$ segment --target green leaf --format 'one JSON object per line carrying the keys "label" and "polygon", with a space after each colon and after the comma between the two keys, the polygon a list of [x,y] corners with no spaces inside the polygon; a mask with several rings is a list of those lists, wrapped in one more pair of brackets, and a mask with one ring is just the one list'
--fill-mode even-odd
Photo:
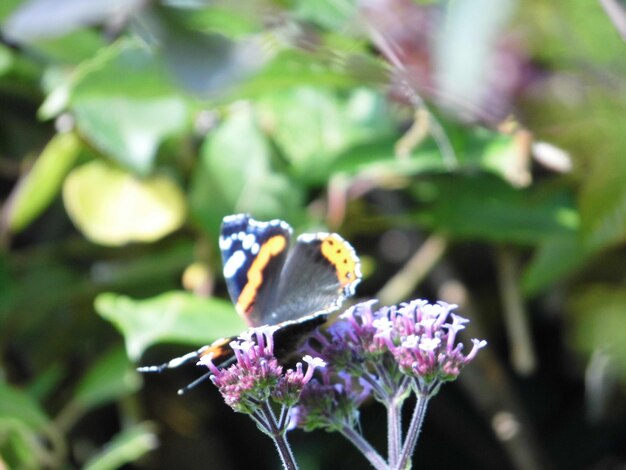
{"label": "green leaf", "polygon": [[351,146],[372,141],[381,136],[389,136],[393,131],[392,124],[385,101],[379,93],[363,88],[343,96],[332,90],[309,87],[298,87],[284,90],[261,98],[257,106],[261,120],[294,168],[297,175],[307,181],[324,182],[329,176],[328,167],[341,153]]}
{"label": "green leaf", "polygon": [[243,320],[236,314],[230,302],[218,299],[203,299],[185,292],[170,292],[145,300],[135,300],[131,298],[110,293],[102,294],[96,298],[95,307],[98,313],[113,324],[124,336],[128,355],[133,361],[137,361],[145,350],[153,344],[171,342],[194,345],[207,344],[219,338],[240,333],[245,327]]}
{"label": "green leaf", "polygon": [[74,395],[74,400],[84,409],[89,409],[117,399],[132,393],[140,388],[141,380],[139,375],[129,360],[123,348],[115,348],[99,359],[82,379],[78,385]]}
{"label": "green leaf", "polygon": [[0,429],[2,429],[2,423],[9,419],[15,419],[26,425],[33,430],[41,430],[49,425],[49,419],[38,403],[25,393],[0,381]]}
{"label": "green leaf", "polygon": [[221,4],[217,2],[213,4],[205,4],[199,9],[194,9],[192,13],[188,16],[187,21],[189,28],[200,31],[220,33],[228,37],[242,37],[258,33],[263,30],[263,15],[261,13],[263,7],[259,4],[258,6],[250,3],[246,3],[246,8],[238,8],[234,9],[227,4]]}
{"label": "green leaf", "polygon": [[577,320],[573,328],[571,338],[579,349],[591,353],[599,349],[608,353],[620,369],[622,376],[626,378],[626,341],[624,341],[624,331],[626,331],[626,288],[613,285],[593,285],[580,290],[574,295],[569,303],[569,307],[574,313]]}
{"label": "green leaf", "polygon": [[0,76],[9,71],[11,68],[14,62],[13,54],[9,48],[1,44],[0,45]]}
{"label": "green leaf", "polygon": [[[617,245],[626,241],[626,159],[621,152],[610,151],[596,158],[594,162],[589,163],[591,167],[580,193],[580,202],[582,229],[586,242],[598,249],[613,245]],[[612,139],[610,143],[618,149],[626,150],[626,143],[621,135],[619,139]]]}
{"label": "green leaf", "polygon": [[94,160],[73,170],[65,180],[63,191],[63,196],[66,209],[72,220],[85,236],[95,242],[107,245],[120,245],[135,241],[144,242],[151,242],[163,237],[180,227],[185,219],[186,203],[182,192],[175,183],[165,176],[156,176],[140,179],[120,169],[99,160]]}
{"label": "green leaf", "polygon": [[89,141],[102,152],[110,156],[127,168],[141,175],[147,175],[152,169],[159,145],[165,138],[182,132],[188,124],[187,106],[183,100],[174,96],[150,99],[137,99],[121,96],[109,96],[96,98],[85,98],[74,104],[72,108],[74,112],[78,128]]}
{"label": "green leaf", "polygon": [[86,470],[115,470],[125,465],[138,459],[158,446],[158,439],[152,424],[148,423],[141,423],[119,433],[107,444],[102,452],[89,460],[83,468]]}
{"label": "green leaf", "polygon": [[[136,41],[122,39],[103,49],[92,59],[84,62],[74,72],[66,86],[57,82],[57,93],[68,94],[69,105],[75,116],[78,129],[94,146],[136,173],[147,174],[152,168],[159,146],[164,139],[181,133],[188,129],[191,121],[187,101],[179,95],[158,55]],[[56,109],[59,107],[45,102],[43,109]],[[47,100],[60,100],[53,92]]]}
{"label": "green leaf", "polygon": [[35,376],[28,386],[28,391],[29,395],[38,401],[43,402],[51,396],[58,388],[65,377],[66,371],[66,366],[60,362],[55,362],[48,365],[45,369]]}
{"label": "green leaf", "polygon": [[69,64],[76,65],[95,56],[106,44],[104,37],[97,31],[89,29],[75,31],[57,38],[40,40],[35,41],[29,44],[29,48],[33,49],[43,56],[51,63],[56,62],[64,65]]}
{"label": "green leaf", "polygon": [[15,11],[15,10],[24,0],[3,0],[0,4],[0,22],[4,24],[4,19],[10,14]]}
{"label": "green leaf", "polygon": [[545,1],[536,3],[538,8],[520,8],[518,12],[520,20],[529,27],[527,41],[534,57],[545,63],[551,64],[553,68],[565,68],[583,61],[624,69],[623,52],[623,41],[607,17],[606,11],[585,0],[572,0],[566,3]]}
{"label": "green leaf", "polygon": [[59,451],[61,436],[53,429],[50,421],[38,403],[25,393],[0,381],[0,449],[2,453],[1,463],[6,463],[11,468],[39,468],[51,466],[51,455]]}
{"label": "green leaf", "polygon": [[[325,169],[328,175],[339,173],[355,174],[376,181],[394,180],[401,176],[412,176],[417,174],[446,172],[450,170],[439,148],[431,137],[427,137],[411,149],[410,155],[397,156],[396,149],[400,137],[396,134],[378,129],[379,136],[376,131],[369,132],[370,137],[362,143],[357,143],[336,157]],[[470,130],[445,122],[446,132],[455,152],[455,169],[475,172],[479,170],[491,172],[507,180],[511,175],[513,169],[512,164],[517,161],[511,154],[517,150],[515,141],[509,136],[481,128]]]}
{"label": "green leaf", "polygon": [[202,169],[197,174],[193,182],[191,202],[197,220],[210,231],[219,225],[224,214],[239,212],[248,212],[261,219],[279,217],[286,219],[300,210],[303,199],[302,188],[294,184],[284,175],[274,170],[271,164],[271,152],[266,138],[259,128],[252,112],[245,104],[233,109],[232,113],[207,139],[202,148]]}
{"label": "green leaf", "polygon": [[59,193],[63,180],[73,165],[80,152],[81,144],[75,134],[69,133],[67,134],[57,134],[47,145],[28,174],[21,182],[11,200],[8,218],[8,223],[11,230],[16,233],[24,229],[38,216],[45,210]]}
{"label": "green leaf", "polygon": [[414,184],[413,188],[416,198],[427,205],[417,215],[418,219],[433,229],[444,232],[453,238],[463,238],[533,245],[577,230],[579,221],[571,196],[567,190],[539,187],[522,190],[514,188],[493,175],[485,174],[468,177],[459,176],[435,178]]}
{"label": "green leaf", "polygon": [[330,30],[341,30],[349,19],[353,19],[358,12],[354,1],[347,1],[337,2],[333,0],[298,0],[295,4],[295,15],[302,20],[309,22],[315,23]]}
{"label": "green leaf", "polygon": [[138,100],[167,97],[176,94],[176,90],[158,54],[156,54],[139,41],[123,38],[102,49],[93,58],[82,63],[76,70],[72,78],[72,103],[77,104],[87,99],[96,98],[104,98],[112,96],[129,98]]}
{"label": "green leaf", "polygon": [[540,243],[530,262],[524,270],[522,278],[522,288],[525,296],[534,296],[545,290],[555,283],[563,280],[583,266],[595,252],[584,244],[578,232],[571,233],[548,239]]}
{"label": "green leaf", "polygon": [[446,167],[438,149],[431,144],[425,144],[417,147],[408,158],[398,158],[395,154],[396,137],[384,137],[370,142],[356,145],[341,154],[326,168],[329,174],[345,173],[383,181],[388,178],[396,178],[400,176],[409,176],[423,173],[444,171]]}
{"label": "green leaf", "polygon": [[[333,55],[331,62],[327,56],[320,56],[295,49],[283,50],[267,64],[260,71],[237,87],[229,98],[230,100],[241,99],[256,99],[268,93],[278,92],[290,88],[310,85],[316,87],[330,87],[340,89],[350,89],[356,86],[379,85],[387,82],[388,76],[386,70],[377,62],[366,56],[359,55],[347,56],[341,60]],[[340,67],[336,62],[341,62]]]}

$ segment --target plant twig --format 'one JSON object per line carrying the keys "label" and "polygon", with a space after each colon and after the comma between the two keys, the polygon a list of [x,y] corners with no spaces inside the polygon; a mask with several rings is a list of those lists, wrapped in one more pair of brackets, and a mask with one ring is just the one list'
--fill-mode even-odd
{"label": "plant twig", "polygon": [[528,313],[525,308],[519,287],[518,265],[513,252],[506,248],[501,248],[496,253],[498,272],[498,280],[503,307],[505,324],[509,340],[511,361],[514,368],[519,374],[528,375],[536,369],[536,358],[528,323]]}
{"label": "plant twig", "polygon": [[379,470],[388,470],[388,465],[376,450],[358,433],[353,429],[347,426],[343,426],[340,430],[341,434],[345,437],[366,457],[373,467]]}
{"label": "plant twig", "polygon": [[420,247],[399,272],[389,280],[377,294],[376,296],[383,305],[391,305],[409,297],[414,289],[442,257],[447,246],[447,242],[443,237],[433,233]]}

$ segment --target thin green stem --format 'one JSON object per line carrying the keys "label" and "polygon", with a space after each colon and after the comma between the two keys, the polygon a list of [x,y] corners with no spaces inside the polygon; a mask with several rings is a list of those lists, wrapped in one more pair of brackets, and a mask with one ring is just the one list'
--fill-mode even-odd
{"label": "thin green stem", "polygon": [[509,338],[511,362],[516,371],[522,375],[531,375],[537,367],[537,360],[533,342],[533,337],[530,331],[529,320],[530,316],[526,309],[522,293],[520,289],[520,267],[517,259],[512,251],[502,247],[497,252],[496,258],[497,262],[499,287],[503,304],[503,311],[506,330]]}
{"label": "thin green stem", "polygon": [[421,429],[425,416],[430,396],[423,396],[417,393],[417,401],[402,450],[400,459],[398,462],[396,467],[390,467],[396,470],[405,470],[411,468],[411,460]]}
{"label": "thin green stem", "polygon": [[344,425],[340,430],[341,434],[353,444],[367,459],[374,468],[378,470],[387,470],[390,468],[385,461],[375,449],[358,433],[352,428]]}

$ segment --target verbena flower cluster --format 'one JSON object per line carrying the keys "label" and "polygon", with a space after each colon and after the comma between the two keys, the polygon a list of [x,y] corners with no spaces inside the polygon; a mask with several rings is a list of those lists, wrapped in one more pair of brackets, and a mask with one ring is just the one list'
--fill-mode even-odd
{"label": "verbena flower cluster", "polygon": [[201,358],[199,364],[207,366],[212,373],[211,380],[218,388],[226,403],[236,411],[244,413],[252,413],[263,403],[269,399],[276,403],[289,407],[293,406],[297,401],[304,385],[312,379],[314,369],[325,365],[321,360],[307,355],[302,358],[308,365],[305,372],[301,362],[297,363],[296,368],[285,370],[274,355],[274,347],[273,334],[277,327],[266,326],[249,330],[241,334],[238,339],[229,343],[235,354],[236,362],[229,367],[221,369],[213,363],[211,354]]}
{"label": "verbena flower cluster", "polygon": [[[462,368],[475,358],[478,351],[487,344],[484,340],[472,339],[473,347],[467,354],[463,354],[463,344],[458,341],[458,334],[469,321],[452,312],[457,306],[441,302],[431,304],[424,300],[415,300],[401,305],[374,309],[375,301],[363,302],[347,310],[327,330],[314,333],[305,344],[301,352],[307,369],[299,362],[294,369],[285,370],[274,355],[274,333],[278,327],[253,328],[229,344],[235,352],[235,363],[225,369],[216,366],[209,355],[200,361],[212,371],[211,379],[223,396],[227,404],[236,411],[249,414],[263,431],[274,439],[286,469],[296,467],[284,434],[296,426],[308,430],[319,428],[340,433],[356,446],[376,469],[408,469],[429,401],[436,393],[442,384],[457,378]],[[370,396],[387,407],[388,454],[386,460],[367,442],[360,432],[359,407]],[[408,428],[404,430],[401,420],[403,403],[412,392],[416,397],[416,405]],[[317,368],[317,378],[312,376]]]}
{"label": "verbena flower cluster", "polygon": [[[458,342],[457,333],[464,329],[468,320],[452,312],[456,305],[441,302],[431,304],[424,300],[418,299],[398,306],[384,307],[374,311],[375,300],[357,304],[339,316],[338,320],[324,332],[319,331],[311,337],[306,347],[308,353],[322,358],[329,365],[321,373],[321,377],[312,381],[304,390],[299,407],[293,412],[298,425],[308,429],[322,425],[322,418],[327,415],[335,421],[327,421],[325,427],[336,427],[338,415],[332,409],[343,410],[343,420],[353,421],[356,410],[369,393],[378,400],[385,403],[406,397],[411,390],[423,397],[431,397],[436,393],[442,383],[456,379],[462,368],[474,358],[479,350],[487,344],[484,340],[472,339],[473,346],[468,354],[463,354],[463,344]],[[330,400],[329,395],[333,395],[336,399]]]}

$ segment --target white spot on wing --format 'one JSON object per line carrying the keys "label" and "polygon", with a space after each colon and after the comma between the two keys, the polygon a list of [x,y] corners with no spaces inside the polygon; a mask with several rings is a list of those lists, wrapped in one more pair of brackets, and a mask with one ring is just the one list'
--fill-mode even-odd
{"label": "white spot on wing", "polygon": [[219,241],[220,249],[223,250],[228,250],[231,248],[232,244],[232,239],[231,237],[223,238],[225,237],[220,237]]}
{"label": "white spot on wing", "polygon": [[269,221],[258,221],[254,219],[249,219],[249,226],[259,229],[263,231],[270,227],[279,227],[287,232],[292,233],[292,229],[290,225],[286,222],[282,220],[278,219],[274,219]]}
{"label": "white spot on wing", "polygon": [[313,242],[317,240],[322,240],[326,238],[331,235],[329,233],[321,232],[317,232],[315,233],[306,233],[302,234],[298,237],[298,241],[309,243]]}
{"label": "white spot on wing", "polygon": [[244,238],[242,242],[242,248],[246,250],[248,250],[255,244],[256,240],[256,236],[253,234],[247,234]]}
{"label": "white spot on wing", "polygon": [[235,214],[233,215],[229,215],[224,217],[223,220],[224,223],[232,223],[237,222],[246,218],[246,214]]}
{"label": "white spot on wing", "polygon": [[244,263],[246,259],[245,253],[241,250],[236,250],[232,255],[226,262],[223,268],[223,273],[225,278],[230,278],[234,276]]}

